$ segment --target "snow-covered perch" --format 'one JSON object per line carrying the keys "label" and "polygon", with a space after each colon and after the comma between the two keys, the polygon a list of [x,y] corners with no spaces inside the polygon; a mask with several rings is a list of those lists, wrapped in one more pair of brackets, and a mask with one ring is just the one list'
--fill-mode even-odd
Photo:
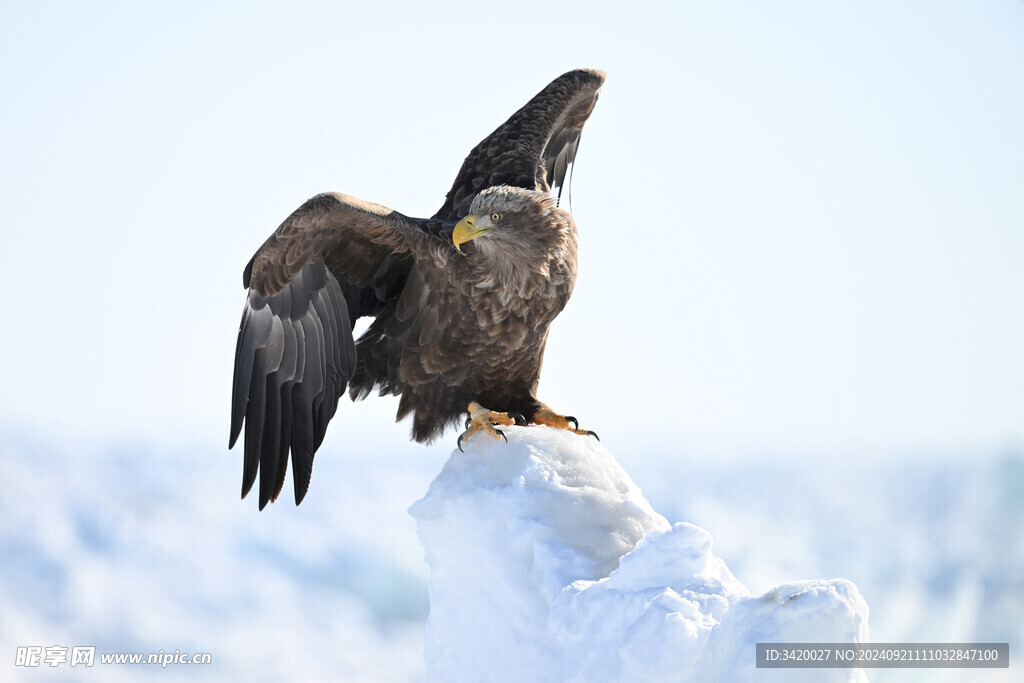
{"label": "snow-covered perch", "polygon": [[604,681],[661,680],[686,681],[866,681],[860,669],[755,669],[755,642],[868,642],[867,605],[853,584],[842,579],[788,583],[756,598],[713,553],[710,533],[687,522],[672,525],[652,508],[630,477],[596,440],[553,429],[507,427],[508,444],[478,436],[454,452],[423,498],[411,507],[432,573],[425,649],[427,680],[462,681]]}

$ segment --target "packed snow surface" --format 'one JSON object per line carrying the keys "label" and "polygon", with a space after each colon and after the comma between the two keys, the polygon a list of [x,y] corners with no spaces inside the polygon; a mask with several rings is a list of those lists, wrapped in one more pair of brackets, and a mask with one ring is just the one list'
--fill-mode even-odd
{"label": "packed snow surface", "polygon": [[504,428],[509,443],[478,434],[452,455],[423,498],[411,507],[430,568],[430,611],[426,628],[425,652],[427,679],[450,681],[617,681],[662,680],[685,681],[866,681],[862,671],[850,669],[755,669],[756,642],[868,642],[868,606],[853,583],[842,579],[790,582],[754,597],[713,551],[709,532],[686,522],[672,524],[655,511],[613,456],[594,439],[543,427]]}

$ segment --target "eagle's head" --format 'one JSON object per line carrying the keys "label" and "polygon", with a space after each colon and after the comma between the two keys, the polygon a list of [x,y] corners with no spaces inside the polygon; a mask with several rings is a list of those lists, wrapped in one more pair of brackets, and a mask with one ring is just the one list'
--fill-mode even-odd
{"label": "eagle's head", "polygon": [[501,185],[487,188],[479,193],[472,201],[468,215],[458,222],[453,231],[452,240],[456,249],[461,251],[461,245],[484,236],[476,245],[484,254],[496,249],[503,250],[515,246],[520,248],[546,241],[545,237],[550,237],[553,214],[558,211],[556,200],[547,193],[528,190],[510,186]]}

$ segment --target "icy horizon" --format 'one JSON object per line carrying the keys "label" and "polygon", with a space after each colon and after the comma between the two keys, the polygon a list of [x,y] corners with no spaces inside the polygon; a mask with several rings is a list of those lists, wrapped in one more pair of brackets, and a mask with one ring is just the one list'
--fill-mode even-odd
{"label": "icy horizon", "polygon": [[[22,645],[98,645],[113,651],[175,649],[213,652],[214,661],[203,677],[227,681],[245,675],[328,678],[342,670],[351,681],[406,681],[422,678],[429,573],[408,507],[423,497],[454,444],[428,449],[406,443],[397,449],[338,448],[329,443],[318,457],[311,496],[297,509],[287,497],[259,514],[253,500],[238,501],[239,460],[219,444],[183,443],[178,446],[61,441],[8,429],[0,430],[0,470],[13,485],[0,501],[0,614],[0,649],[11,652]],[[666,520],[703,526],[714,538],[714,552],[755,596],[788,580],[844,576],[854,582],[870,606],[873,641],[1024,643],[1019,615],[1024,612],[1024,594],[1019,579],[1024,553],[1019,530],[1024,524],[1024,452],[1014,451],[929,460],[918,456],[864,461],[847,457],[725,460],[689,450],[655,456],[629,444],[609,444],[651,504]],[[868,674],[871,681],[1010,681],[1006,671],[907,672],[878,670]],[[108,669],[109,680],[137,680],[147,669]]]}

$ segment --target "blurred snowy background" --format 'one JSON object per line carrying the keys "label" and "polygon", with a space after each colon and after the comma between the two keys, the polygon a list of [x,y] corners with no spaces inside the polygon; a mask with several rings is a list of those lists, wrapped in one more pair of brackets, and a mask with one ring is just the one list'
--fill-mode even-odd
{"label": "blurred snowy background", "polygon": [[[661,514],[707,528],[732,572],[755,593],[794,578],[846,577],[870,604],[873,641],[1010,641],[1012,658],[1024,641],[1024,274],[1024,126],[1024,2],[987,0],[973,3],[523,3],[524,17],[474,3],[380,6],[351,3],[179,3],[160,8],[132,3],[0,3],[0,211],[4,232],[0,279],[7,294],[0,353],[8,360],[0,394],[0,679],[46,675],[12,666],[17,645],[93,645],[109,651],[209,651],[215,656],[208,675],[409,680],[420,670],[427,572],[406,508],[421,496],[454,445],[454,438],[428,448],[409,444],[391,399],[343,405],[319,454],[308,500],[296,510],[290,494],[259,515],[254,500],[238,501],[242,456],[225,450],[232,354],[242,302],[241,270],[252,253],[287,214],[316,191],[338,190],[420,216],[435,211],[468,149],[559,73],[581,65],[605,69],[610,77],[581,143],[571,202],[581,233],[581,277],[574,299],[551,331],[541,397],[595,429]],[[971,680],[964,673],[873,671],[871,680]],[[90,672],[98,680],[136,680],[139,670]],[[1012,672],[979,672],[977,680],[999,680]]]}

